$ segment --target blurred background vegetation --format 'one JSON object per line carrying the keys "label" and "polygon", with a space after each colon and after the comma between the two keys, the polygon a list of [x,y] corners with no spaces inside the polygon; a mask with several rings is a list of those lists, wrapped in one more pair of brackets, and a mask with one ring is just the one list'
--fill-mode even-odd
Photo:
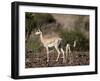
{"label": "blurred background vegetation", "polygon": [[26,29],[25,33],[26,41],[26,52],[30,50],[34,52],[34,53],[40,51],[40,53],[43,49],[43,46],[40,41],[38,37],[34,34],[38,28],[44,33],[42,34],[47,34],[52,35],[52,33],[59,34],[59,35],[63,40],[64,44],[71,43],[69,44],[73,44],[73,41],[76,40],[77,40],[77,50],[80,51],[89,51],[89,16],[87,15],[77,15],[57,14],[41,13],[36,13],[26,12],[25,15],[25,20],[26,18],[25,23]]}

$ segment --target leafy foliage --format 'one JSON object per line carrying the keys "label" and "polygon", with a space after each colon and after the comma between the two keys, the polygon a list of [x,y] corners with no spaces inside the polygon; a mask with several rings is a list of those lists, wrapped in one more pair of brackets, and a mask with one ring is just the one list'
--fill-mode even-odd
{"label": "leafy foliage", "polygon": [[55,20],[52,15],[43,13],[44,14],[40,13],[30,13],[26,12],[26,37],[28,38],[30,35],[32,30],[33,30],[45,24],[51,23],[56,21]]}

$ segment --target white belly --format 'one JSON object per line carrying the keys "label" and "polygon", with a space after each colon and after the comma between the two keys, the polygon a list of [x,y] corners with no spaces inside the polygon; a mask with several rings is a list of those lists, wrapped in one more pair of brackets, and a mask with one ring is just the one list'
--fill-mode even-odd
{"label": "white belly", "polygon": [[53,44],[49,44],[48,47],[53,47],[55,45]]}
{"label": "white belly", "polygon": [[56,42],[53,43],[43,45],[45,46],[43,47],[52,47],[56,45]]}

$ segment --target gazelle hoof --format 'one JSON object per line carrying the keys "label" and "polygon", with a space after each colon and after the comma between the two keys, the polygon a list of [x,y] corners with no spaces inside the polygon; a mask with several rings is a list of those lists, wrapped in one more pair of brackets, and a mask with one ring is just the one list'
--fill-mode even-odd
{"label": "gazelle hoof", "polygon": [[58,60],[55,61],[58,62]]}
{"label": "gazelle hoof", "polygon": [[49,61],[50,60],[47,60],[47,64]]}

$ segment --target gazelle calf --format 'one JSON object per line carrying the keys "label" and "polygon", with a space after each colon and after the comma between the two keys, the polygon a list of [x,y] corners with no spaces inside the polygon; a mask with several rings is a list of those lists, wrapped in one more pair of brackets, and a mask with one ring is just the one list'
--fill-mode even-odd
{"label": "gazelle calf", "polygon": [[68,54],[70,54],[71,52],[71,48],[75,48],[76,46],[76,44],[77,40],[75,40],[73,44],[74,45],[68,44],[70,43],[66,44],[66,54],[70,53]]}
{"label": "gazelle calf", "polygon": [[[70,43],[66,44],[66,57],[67,59],[70,54],[71,56],[72,51],[70,51],[76,47],[77,40],[75,40],[73,44],[74,45],[68,44]],[[72,60],[69,61],[72,62]]]}
{"label": "gazelle calf", "polygon": [[[40,40],[43,45],[46,49],[47,53],[47,62],[49,62],[49,47],[54,47],[56,50],[58,54],[56,61],[58,61],[60,55],[60,51],[58,47],[62,39],[61,38],[57,36],[53,36],[48,38],[44,36],[43,35],[43,34],[39,28],[38,30],[35,34],[35,35],[39,35],[40,36]],[[64,52],[63,55],[63,61],[65,59],[64,56]]]}

